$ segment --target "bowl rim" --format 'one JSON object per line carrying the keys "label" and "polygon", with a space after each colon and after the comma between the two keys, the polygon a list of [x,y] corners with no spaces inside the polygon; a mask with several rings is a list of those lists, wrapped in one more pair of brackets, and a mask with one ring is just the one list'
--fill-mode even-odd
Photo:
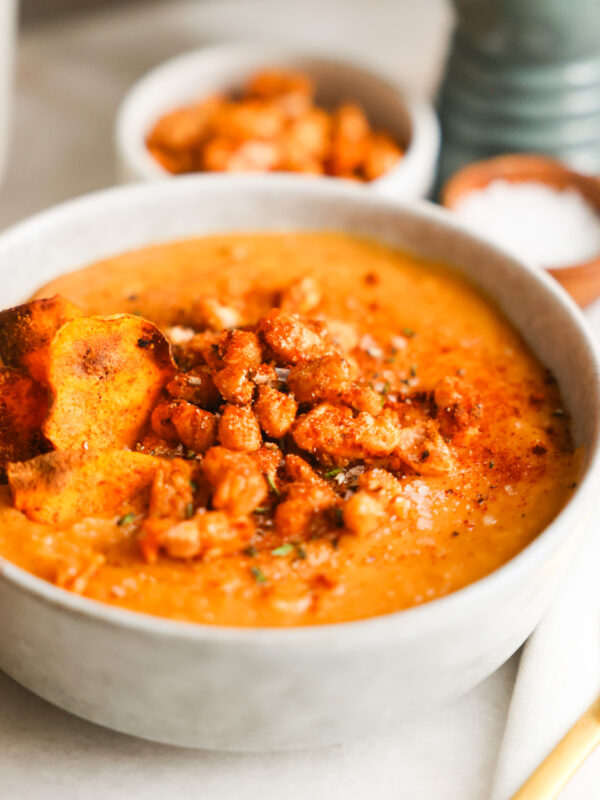
{"label": "bowl rim", "polygon": [[[400,163],[387,173],[366,185],[377,189],[413,173],[433,166],[438,158],[441,140],[440,126],[433,105],[427,99],[408,90],[399,83],[362,59],[349,56],[330,55],[320,50],[307,47],[287,48],[273,44],[233,41],[189,50],[159,63],[139,78],[129,89],[119,104],[114,125],[114,142],[116,151],[133,174],[146,179],[172,178],[174,176],[152,158],[143,140],[134,134],[135,122],[140,111],[146,104],[146,97],[155,83],[166,76],[186,75],[189,69],[205,62],[208,67],[213,59],[232,57],[264,60],[266,66],[278,61],[302,60],[318,65],[328,65],[362,74],[394,93],[405,107],[411,127],[410,139]],[[287,173],[260,173],[269,176]],[[327,180],[338,181],[334,176]]]}
{"label": "bowl rim", "polygon": [[[446,617],[452,617],[474,603],[482,604],[486,597],[492,596],[501,582],[516,578],[541,563],[566,540],[581,521],[579,507],[591,509],[600,467],[600,354],[598,346],[580,309],[550,276],[473,233],[444,209],[424,200],[402,202],[383,197],[355,185],[312,178],[308,180],[283,174],[268,176],[226,175],[210,176],[193,174],[151,184],[141,181],[88,193],[31,216],[0,233],[0,254],[30,239],[44,236],[47,231],[74,225],[80,216],[93,217],[96,210],[119,201],[132,205],[148,200],[148,194],[184,199],[187,193],[203,187],[206,192],[213,185],[231,187],[232,192],[244,191],[258,193],[266,189],[290,193],[303,200],[349,201],[381,208],[389,212],[424,219],[473,241],[525,271],[575,323],[581,342],[594,366],[594,393],[596,397],[596,428],[588,463],[573,493],[559,512],[523,550],[493,572],[449,594],[414,607],[372,617],[342,622],[290,627],[249,627],[212,625],[170,619],[126,609],[81,596],[51,584],[0,556],[0,577],[32,597],[72,615],[85,618],[98,624],[179,641],[252,645],[303,646],[327,647],[335,640],[336,646],[353,647],[357,635],[362,641],[377,642],[400,636],[409,639],[440,627]],[[147,245],[170,241],[157,239]]]}

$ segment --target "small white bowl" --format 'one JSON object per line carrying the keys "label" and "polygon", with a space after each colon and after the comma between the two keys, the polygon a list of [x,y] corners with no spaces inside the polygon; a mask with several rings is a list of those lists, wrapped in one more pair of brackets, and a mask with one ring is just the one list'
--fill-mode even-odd
{"label": "small white bowl", "polygon": [[123,181],[174,177],[150,155],[145,144],[146,136],[159,118],[168,112],[212,94],[241,88],[252,74],[265,68],[280,67],[300,70],[313,79],[317,89],[317,102],[327,108],[332,108],[343,102],[354,101],[363,106],[374,128],[386,130],[405,148],[404,156],[396,167],[383,177],[366,185],[387,197],[407,199],[426,196],[431,189],[434,181],[440,142],[439,125],[432,105],[423,99],[410,96],[400,88],[367,69],[350,63],[301,52],[292,52],[268,45],[229,44],[193,51],[165,62],[154,69],[134,85],[122,102],[116,119],[115,138],[118,178]]}
{"label": "small white bowl", "polygon": [[283,230],[338,230],[375,239],[426,258],[448,262],[491,297],[556,377],[572,419],[576,445],[586,447],[582,479],[568,504],[528,547],[494,573],[450,595],[415,608],[355,622],[284,629],[249,629],[188,624],[118,609],[63,590],[0,558],[0,668],[42,697],[78,715],[114,729],[171,744],[226,750],[264,750],[316,747],[387,729],[422,711],[458,697],[492,672],[520,646],[539,620],[577,544],[582,527],[596,503],[599,463],[600,390],[597,353],[583,318],[573,301],[547,274],[521,262],[463,229],[448,211],[429,204],[392,202],[345,181],[303,180],[287,176],[218,176],[191,176],[116,188],[78,199],[37,216],[0,235],[0,308],[14,305],[57,276],[94,261],[157,242],[230,231]]}

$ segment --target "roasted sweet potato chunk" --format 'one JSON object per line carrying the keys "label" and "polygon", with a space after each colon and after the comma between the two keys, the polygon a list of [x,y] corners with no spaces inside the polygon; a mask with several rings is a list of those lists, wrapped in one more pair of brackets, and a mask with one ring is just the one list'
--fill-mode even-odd
{"label": "roasted sweet potato chunk", "polygon": [[75,449],[86,446],[93,450],[134,446],[164,386],[173,377],[175,370],[168,341],[155,325],[136,316],[118,315],[109,317],[88,317],[75,319],[65,324],[57,333],[50,348],[48,378],[53,397],[50,413],[44,426],[44,433],[57,449]]}
{"label": "roasted sweet potato chunk", "polygon": [[7,482],[5,469],[8,462],[25,460],[34,456],[41,452],[44,442],[41,427],[48,406],[47,391],[28,376],[8,367],[1,367],[0,372],[0,483]]}
{"label": "roasted sweet potato chunk", "polygon": [[92,451],[52,451],[27,461],[8,464],[7,472],[15,507],[33,521],[51,524],[67,524],[89,515],[117,511],[126,501],[130,502],[141,496],[146,500],[156,472],[161,462],[159,458],[145,454],[122,450]]}
{"label": "roasted sweet potato chunk", "polygon": [[48,351],[55,334],[64,323],[80,316],[82,312],[72,303],[59,295],[53,297],[35,300],[25,304],[0,312],[0,357],[5,365],[26,370],[33,379],[45,384],[47,377]]}

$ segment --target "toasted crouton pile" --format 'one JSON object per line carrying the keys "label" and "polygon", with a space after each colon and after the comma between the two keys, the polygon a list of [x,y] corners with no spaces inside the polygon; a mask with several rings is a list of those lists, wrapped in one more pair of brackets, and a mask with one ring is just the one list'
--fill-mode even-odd
{"label": "toasted crouton pile", "polygon": [[[160,330],[152,323],[134,315],[84,316],[61,296],[32,302],[0,314],[0,402],[4,422],[0,428],[0,469],[9,482],[15,507],[37,522],[64,526],[87,516],[121,513],[135,507],[140,550],[145,559],[214,557],[251,547],[258,532],[273,548],[322,536],[335,539],[345,532],[360,535],[374,531],[384,518],[405,517],[408,503],[400,481],[407,474],[445,475],[456,469],[452,445],[477,431],[480,407],[468,389],[453,377],[428,391],[414,392],[408,372],[395,365],[391,346],[360,338],[352,325],[317,314],[321,290],[307,276],[278,293],[269,312],[257,321],[242,320],[238,311],[209,296],[198,301],[197,308],[219,307],[221,314],[201,315],[195,327]],[[380,371],[390,378],[384,385],[372,380]]]}
{"label": "toasted crouton pile", "polygon": [[254,75],[240,96],[214,96],[164,115],[155,125],[147,137],[147,147],[152,156],[169,172],[176,174],[201,171],[218,172],[270,172],[277,171],[324,175],[361,181],[373,181],[390,171],[404,155],[402,149],[388,133],[373,130],[363,109],[355,103],[345,103],[330,113],[315,103],[315,86],[305,74],[295,72],[271,70]]}

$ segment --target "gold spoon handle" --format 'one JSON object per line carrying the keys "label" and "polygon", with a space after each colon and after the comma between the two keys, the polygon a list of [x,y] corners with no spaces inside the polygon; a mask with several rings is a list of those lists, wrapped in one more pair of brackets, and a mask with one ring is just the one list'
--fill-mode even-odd
{"label": "gold spoon handle", "polygon": [[554,800],[580,766],[600,742],[600,696],[579,719],[518,791],[513,795],[512,800]]}

